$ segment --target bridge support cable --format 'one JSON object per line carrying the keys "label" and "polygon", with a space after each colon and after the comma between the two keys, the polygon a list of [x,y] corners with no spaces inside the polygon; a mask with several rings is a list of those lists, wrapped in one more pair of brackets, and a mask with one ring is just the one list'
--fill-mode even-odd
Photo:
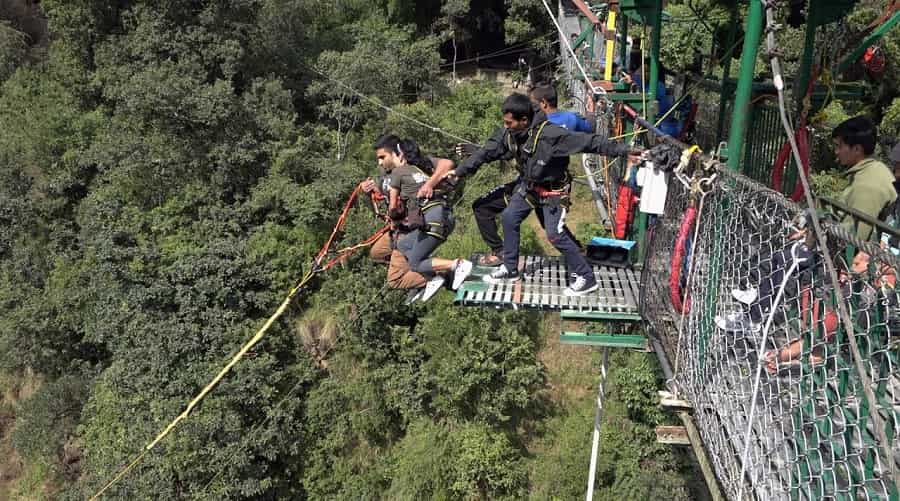
{"label": "bridge support cable", "polygon": [[609,347],[604,347],[602,354],[600,374],[600,379],[598,386],[594,424],[592,434],[592,441],[588,482],[586,493],[586,501],[592,501],[595,482],[598,455],[600,439],[600,430],[604,411],[605,387],[608,373],[609,351]]}

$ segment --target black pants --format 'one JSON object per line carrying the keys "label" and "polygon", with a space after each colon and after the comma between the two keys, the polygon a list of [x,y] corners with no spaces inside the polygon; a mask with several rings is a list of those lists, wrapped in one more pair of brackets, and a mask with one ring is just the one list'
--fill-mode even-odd
{"label": "black pants", "polygon": [[[753,322],[760,323],[771,310],[775,298],[787,271],[794,265],[794,255],[798,262],[792,276],[788,278],[785,284],[785,291],[782,298],[799,296],[800,286],[798,278],[801,273],[810,268],[814,256],[807,246],[800,242],[793,242],[771,255],[771,271],[767,276],[761,277],[758,287],[758,293],[756,301],[750,305],[750,315]],[[780,324],[780,317],[775,319]]]}
{"label": "black pants", "polygon": [[590,285],[595,281],[592,269],[580,252],[578,246],[565,230],[565,226],[560,224],[566,210],[559,204],[543,204],[533,207],[525,198],[524,189],[518,188],[510,198],[509,206],[502,213],[502,219],[504,234],[503,261],[508,270],[516,270],[518,265],[521,224],[534,209],[540,215],[542,222],[546,224],[545,229],[549,241],[563,255],[570,270],[579,276],[587,279]]}
{"label": "black pants", "polygon": [[[496,187],[474,201],[472,206],[479,231],[483,239],[494,255],[501,256],[503,249],[503,240],[499,237],[497,218],[507,207],[512,194],[519,183],[519,179]],[[563,226],[563,231],[575,244],[580,249],[584,248],[567,226]],[[543,211],[537,211],[536,215],[542,228],[546,229]]]}

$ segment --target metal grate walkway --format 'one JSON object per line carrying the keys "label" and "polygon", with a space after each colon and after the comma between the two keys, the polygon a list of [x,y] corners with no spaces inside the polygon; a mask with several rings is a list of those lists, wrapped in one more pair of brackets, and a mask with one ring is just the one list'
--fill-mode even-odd
{"label": "metal grate walkway", "polygon": [[639,299],[639,277],[633,270],[593,265],[595,276],[600,286],[598,290],[581,297],[568,297],[562,294],[571,280],[563,259],[557,256],[522,256],[518,265],[523,278],[516,283],[492,285],[483,282],[481,277],[495,269],[476,266],[469,278],[457,291],[456,302],[463,305],[493,306],[499,308],[577,311],[609,319],[635,320],[640,319],[638,303]]}

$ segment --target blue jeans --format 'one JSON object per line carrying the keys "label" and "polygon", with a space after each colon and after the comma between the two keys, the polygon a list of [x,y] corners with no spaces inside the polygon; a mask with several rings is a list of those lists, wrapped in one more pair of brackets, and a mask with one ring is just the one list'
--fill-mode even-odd
{"label": "blue jeans", "polygon": [[[535,209],[541,211],[545,230],[549,241],[564,257],[569,268],[579,276],[586,278],[589,284],[593,284],[595,279],[591,267],[580,253],[579,248],[573,239],[560,222],[566,209],[558,204],[548,203],[541,203]],[[510,199],[508,207],[501,213],[504,235],[504,244],[503,261],[508,271],[517,270],[519,257],[520,231],[521,224],[534,209],[525,197],[522,187],[516,189]]]}
{"label": "blue jeans", "polygon": [[[432,264],[431,255],[445,240],[429,234],[427,228],[412,231],[400,239],[397,244],[397,248],[401,251],[406,258],[412,271],[425,275],[432,276],[434,272]],[[446,232],[448,236],[453,227],[453,219],[449,209],[442,205],[438,205],[426,211],[424,217],[426,223],[440,223],[448,226]]]}

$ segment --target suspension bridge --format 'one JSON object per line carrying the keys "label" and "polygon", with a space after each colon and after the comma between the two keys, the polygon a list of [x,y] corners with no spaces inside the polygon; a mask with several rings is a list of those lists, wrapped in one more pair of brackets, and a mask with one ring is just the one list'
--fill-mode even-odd
{"label": "suspension bridge", "polygon": [[[554,8],[543,0],[559,31],[563,78],[568,85],[572,108],[595,118],[599,133],[636,138],[647,146],[664,141],[688,152],[669,178],[664,214],[653,216],[639,212],[627,235],[637,241],[630,268],[594,267],[601,288],[596,295],[570,302],[560,294],[569,279],[557,259],[526,256],[519,265],[528,279],[514,287],[488,287],[473,281],[461,287],[456,300],[463,305],[558,310],[562,321],[592,322],[607,334],[561,332],[561,341],[599,347],[603,350],[586,499],[592,498],[609,349],[650,348],[656,353],[668,381],[662,404],[672,406],[685,426],[660,432],[661,440],[693,445],[714,499],[900,499],[900,438],[900,301],[895,286],[900,263],[895,253],[877,242],[899,236],[896,230],[831,200],[814,198],[808,179],[810,151],[806,116],[836,96],[860,98],[864,89],[854,83],[819,85],[814,62],[830,62],[833,75],[855,63],[863,51],[900,20],[897,3],[892,1],[858,44],[841,53],[829,42],[843,26],[838,22],[855,1],[809,2],[804,53],[800,68],[787,90],[778,59],[775,2],[749,1],[743,38],[738,37],[738,4],[731,5],[731,32],[725,46],[711,49],[725,51],[723,78],[711,78],[712,71],[681,79],[688,105],[675,112],[682,128],[679,140],[661,134],[654,119],[664,13],[660,3],[629,0],[589,5],[579,0],[561,1]],[[583,163],[601,222],[612,225],[629,168],[584,154]],[[636,56],[650,84],[636,93],[616,77],[612,66],[624,67]],[[761,301],[769,301],[760,323],[722,329],[728,316],[758,308]],[[758,51],[763,50],[772,64],[771,80],[753,80]],[[742,44],[738,79],[730,78],[731,51]],[[640,52],[627,50],[629,26],[642,40]],[[855,228],[862,223],[874,227],[870,240],[858,240]],[[802,267],[796,253],[801,247],[810,253]],[[795,132],[789,114],[799,125]]]}
{"label": "suspension bridge", "polygon": [[[714,499],[900,499],[900,297],[895,289],[900,261],[891,248],[877,244],[883,239],[900,239],[896,229],[810,192],[808,175],[810,152],[806,116],[835,97],[861,97],[865,90],[857,84],[818,84],[815,62],[829,61],[833,75],[855,63],[864,50],[900,21],[900,5],[893,0],[856,45],[841,53],[822,41],[840,38],[840,19],[857,0],[832,0],[808,3],[804,52],[799,71],[790,82],[781,73],[773,2],[750,0],[741,37],[737,2],[730,2],[730,32],[726,44],[711,48],[708,71],[683,76],[681,98],[663,114],[657,108],[661,37],[664,31],[662,1],[626,0],[587,4],[581,0],[561,0],[555,5],[541,0],[558,30],[562,79],[566,82],[573,109],[594,118],[598,133],[651,145],[664,142],[683,154],[672,172],[666,173],[665,211],[651,214],[633,206],[633,167],[584,154],[582,164],[601,222],[615,228],[622,207],[634,214],[633,224],[620,228],[631,252],[626,262],[593,266],[600,289],[589,296],[570,298],[561,293],[572,279],[559,257],[523,256],[519,263],[524,279],[514,284],[487,285],[478,278],[488,270],[478,268],[456,293],[460,306],[542,310],[561,316],[560,342],[600,348],[602,359],[585,499],[592,500],[610,349],[637,349],[655,352],[667,380],[660,404],[672,408],[684,426],[659,429],[660,441],[692,446]],[[312,278],[378,237],[333,252],[331,248],[358,191],[351,196],[333,232],[310,269],[268,321],[189,404],[142,452],[94,495],[95,500],[133,468],[180,423],[261,338]],[[637,91],[618,77],[613,67],[628,68],[635,57],[648,84]],[[755,81],[755,67],[764,32],[773,78]],[[723,320],[756,309],[764,312],[758,322],[723,328]],[[667,119],[679,122],[678,138],[663,134],[658,127]],[[731,79],[731,54],[741,45],[739,76]],[[860,241],[854,227],[863,224],[873,227],[872,238]],[[712,78],[715,53],[723,61],[722,78]],[[465,141],[450,133],[407,117],[432,130]],[[629,49],[629,30],[642,43]],[[787,114],[799,116],[796,132]],[[372,99],[336,80],[362,99]]]}

